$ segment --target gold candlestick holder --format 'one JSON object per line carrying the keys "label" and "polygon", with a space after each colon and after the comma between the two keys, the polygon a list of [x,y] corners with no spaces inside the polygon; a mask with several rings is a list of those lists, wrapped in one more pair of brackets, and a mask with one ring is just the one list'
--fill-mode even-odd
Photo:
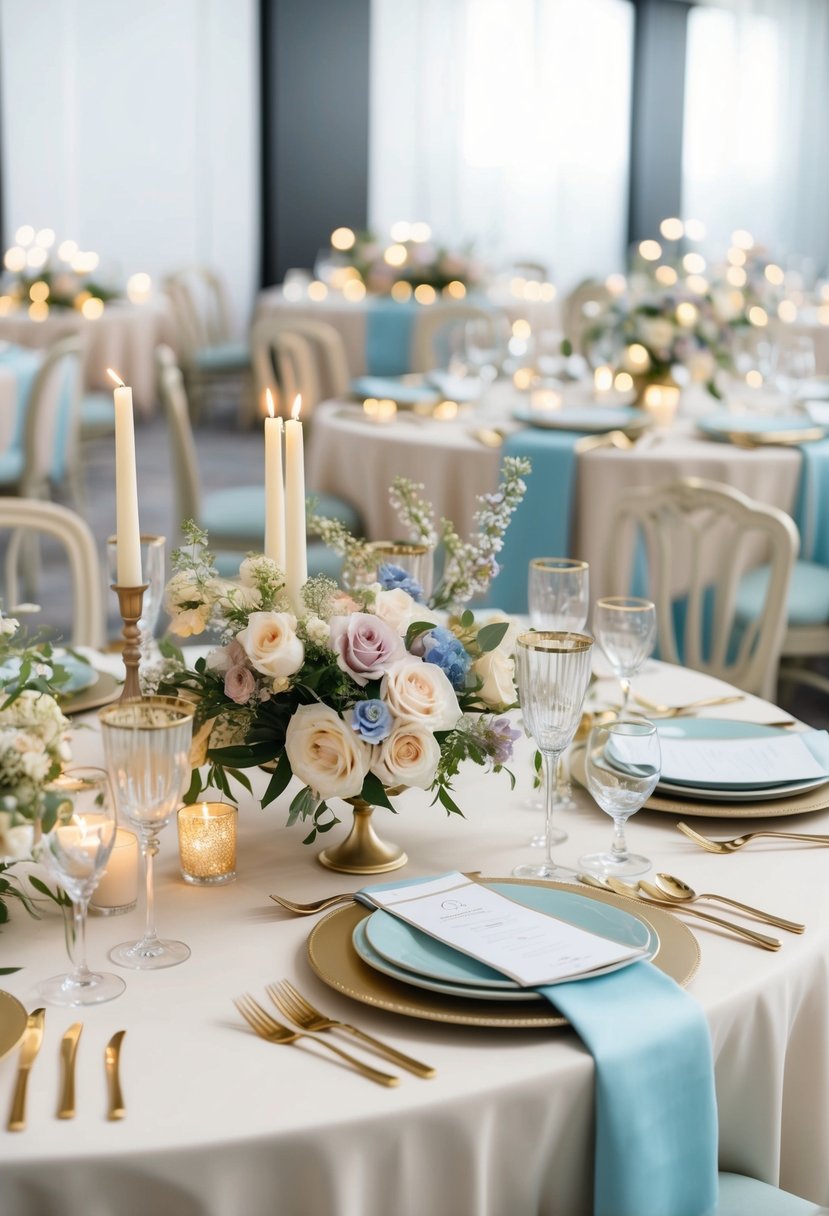
{"label": "gold candlestick holder", "polygon": [[111,589],[117,593],[123,624],[122,634],[124,639],[122,655],[125,667],[125,679],[120,700],[128,700],[140,697],[139,667],[141,654],[139,621],[141,614],[144,594],[150,584],[131,587],[126,587],[112,584]]}

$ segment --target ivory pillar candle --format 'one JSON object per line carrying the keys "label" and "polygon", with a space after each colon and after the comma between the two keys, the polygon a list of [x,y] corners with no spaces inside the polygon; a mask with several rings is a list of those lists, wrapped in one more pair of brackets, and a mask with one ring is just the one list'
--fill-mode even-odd
{"label": "ivory pillar candle", "polygon": [[272,393],[269,388],[266,392],[267,407],[269,414],[264,421],[265,445],[265,479],[266,501],[265,536],[265,554],[284,571],[286,562],[285,543],[285,491],[283,481],[283,458],[282,454],[283,432],[283,419],[274,416],[274,405]]}
{"label": "ivory pillar candle", "polygon": [[285,504],[286,536],[286,590],[294,611],[298,616],[303,611],[301,588],[307,580],[307,555],[303,431],[299,415],[301,407],[301,397],[297,394],[292,411],[292,418],[285,423]]}
{"label": "ivory pillar candle", "polygon": [[132,391],[111,368],[107,372],[117,385],[114,391],[115,423],[117,574],[117,585],[123,587],[137,587],[142,585],[142,578],[133,410]]}
{"label": "ivory pillar candle", "polygon": [[139,851],[137,835],[126,829],[118,828],[114,845],[105,870],[92,896],[91,905],[93,910],[103,915],[112,915],[131,910],[137,902],[139,878]]}

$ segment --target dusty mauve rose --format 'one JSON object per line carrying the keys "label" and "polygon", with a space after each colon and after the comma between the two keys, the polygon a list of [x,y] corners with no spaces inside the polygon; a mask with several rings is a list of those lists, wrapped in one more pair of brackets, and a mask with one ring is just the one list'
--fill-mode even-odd
{"label": "dusty mauve rose", "polygon": [[449,730],[455,726],[462,715],[455,691],[446,675],[437,665],[426,663],[416,658],[405,658],[390,669],[381,686],[381,696],[399,722],[416,723],[426,726],[432,731]]}
{"label": "dusty mauve rose", "polygon": [[244,649],[239,642],[233,640],[227,645],[211,651],[206,658],[206,665],[207,669],[218,674],[226,674],[231,667],[244,663],[245,657]]}
{"label": "dusty mauve rose", "polygon": [[440,758],[440,748],[433,734],[427,727],[414,724],[401,724],[396,726],[387,739],[373,748],[371,771],[387,786],[402,785],[426,789],[432,785]]}
{"label": "dusty mauve rose", "polygon": [[250,614],[247,627],[236,635],[254,669],[262,674],[274,677],[290,676],[300,669],[304,660],[304,646],[295,633],[296,619],[292,614],[281,612],[255,612]]}
{"label": "dusty mauve rose", "polygon": [[225,675],[224,684],[225,695],[238,704],[247,704],[256,686],[253,674],[246,666],[237,665],[229,668]]}
{"label": "dusty mauve rose", "polygon": [[330,646],[337,654],[338,666],[349,675],[361,686],[365,686],[369,680],[381,678],[393,663],[405,654],[405,648],[402,640],[392,628],[378,617],[365,613],[356,613],[348,616],[332,618]]}
{"label": "dusty mauve rose", "polygon": [[371,757],[371,749],[330,707],[317,703],[298,707],[289,721],[285,741],[285,750],[294,775],[323,799],[335,796],[345,798],[356,797],[360,794]]}

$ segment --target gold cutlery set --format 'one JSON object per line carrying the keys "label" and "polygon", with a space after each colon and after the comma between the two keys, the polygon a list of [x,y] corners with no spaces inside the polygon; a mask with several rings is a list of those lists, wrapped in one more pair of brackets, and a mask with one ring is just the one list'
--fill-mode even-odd
{"label": "gold cutlery set", "polygon": [[[22,1132],[26,1126],[26,1101],[28,1078],[43,1041],[46,1010],[38,1008],[29,1015],[21,1044],[17,1075],[7,1127],[7,1131]],[[76,1112],[75,1085],[75,1066],[78,1047],[83,1028],[83,1023],[74,1023],[63,1035],[60,1046],[60,1080],[57,1119],[74,1119]],[[120,1085],[119,1068],[121,1045],[126,1031],[118,1031],[110,1040],[105,1049],[105,1067],[108,1091],[107,1120],[121,1120],[126,1112]]]}
{"label": "gold cutlery set", "polygon": [[[261,1005],[248,994],[236,999],[234,1003],[244,1019],[257,1035],[267,1042],[282,1045],[295,1045],[305,1038],[330,1051],[366,1078],[390,1088],[399,1084],[400,1077],[372,1067],[319,1035],[332,1031],[340,1031],[355,1039],[394,1064],[424,1079],[434,1077],[436,1069],[412,1058],[352,1025],[327,1016],[317,1009],[287,981],[267,985],[266,989],[271,1001],[278,1011],[294,1023],[294,1028],[277,1020]],[[335,898],[332,902],[340,902],[354,897],[343,895]],[[330,906],[330,901],[322,901],[322,907]],[[311,905],[298,905],[308,910]]]}

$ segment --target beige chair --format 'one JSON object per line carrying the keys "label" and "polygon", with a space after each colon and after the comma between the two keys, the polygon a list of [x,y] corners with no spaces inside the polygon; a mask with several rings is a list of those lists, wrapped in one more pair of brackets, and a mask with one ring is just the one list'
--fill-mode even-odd
{"label": "beige chair", "polygon": [[269,318],[256,322],[252,329],[251,340],[257,416],[261,417],[264,411],[265,391],[270,390],[274,399],[276,412],[284,417],[290,417],[296,395],[301,395],[303,420],[308,421],[322,398],[318,365],[312,344],[307,338],[291,329],[271,326]]}
{"label": "beige chair", "polygon": [[424,373],[446,365],[447,361],[439,349],[441,345],[450,347],[460,338],[459,350],[462,349],[463,329],[467,322],[478,320],[488,323],[492,327],[494,339],[498,327],[504,325],[504,314],[494,309],[487,309],[468,303],[438,303],[418,309],[415,323],[412,350],[412,368],[414,372]]}
{"label": "beige chair", "polygon": [[229,295],[222,278],[209,268],[198,266],[176,272],[167,278],[164,285],[174,320],[178,353],[187,384],[188,395],[195,417],[203,411],[211,391],[232,393],[243,400],[245,414],[250,414],[250,350],[236,335]]}
{"label": "beige chair", "polygon": [[79,408],[82,379],[82,344],[80,336],[72,335],[58,341],[48,348],[32,385],[26,409],[21,446],[9,448],[0,454],[0,493],[15,494],[30,498],[49,498],[53,490],[66,484],[74,501],[78,503],[82,496],[79,444]]}
{"label": "beige chair", "polygon": [[[161,402],[166,415],[173,469],[175,519],[172,534],[180,539],[182,523],[190,518],[209,533],[211,550],[236,552],[262,551],[264,541],[265,503],[264,484],[247,484],[202,494],[199,477],[196,451],[182,374],[170,349],[162,345],[156,352]],[[317,514],[340,519],[354,535],[361,535],[361,524],[357,512],[348,504],[329,495],[315,494]],[[309,572],[314,573],[339,573],[340,563],[321,545],[309,545]],[[264,478],[264,456],[261,474]]]}
{"label": "beige chair", "polygon": [[71,576],[73,606],[71,644],[77,646],[84,645],[99,648],[105,643],[104,611],[102,591],[103,583],[95,540],[88,526],[80,516],[58,504],[19,497],[0,498],[0,530],[11,530],[6,556],[4,584],[2,599],[9,612],[13,612],[14,606],[20,601],[18,571],[23,543],[32,533],[53,538],[62,544],[66,552]]}
{"label": "beige chair", "polygon": [[564,337],[570,344],[574,353],[585,354],[585,344],[586,336],[613,298],[605,284],[597,281],[587,280],[572,290],[564,301],[562,322]]}
{"label": "beige chair", "polygon": [[[799,545],[799,536],[793,520],[781,510],[756,503],[740,492],[717,483],[691,478],[661,486],[631,489],[609,508],[614,521],[608,540],[606,581],[613,594],[629,594],[631,587],[637,531],[644,538],[648,587],[642,592],[656,603],[658,652],[662,659],[709,673],[763,698],[773,698],[785,626],[785,605],[792,569]],[[752,619],[740,619],[736,610],[741,578],[763,562],[770,572],[763,599]]]}
{"label": "beige chair", "polygon": [[344,397],[349,393],[350,376],[345,344],[339,330],[326,322],[272,312],[261,316],[254,324],[251,335],[251,341],[257,396],[260,405],[264,387],[272,386],[263,383],[263,373],[270,370],[267,360],[268,351],[273,349],[273,337],[286,333],[297,336],[305,340],[310,348],[316,369],[318,400],[325,400]]}

